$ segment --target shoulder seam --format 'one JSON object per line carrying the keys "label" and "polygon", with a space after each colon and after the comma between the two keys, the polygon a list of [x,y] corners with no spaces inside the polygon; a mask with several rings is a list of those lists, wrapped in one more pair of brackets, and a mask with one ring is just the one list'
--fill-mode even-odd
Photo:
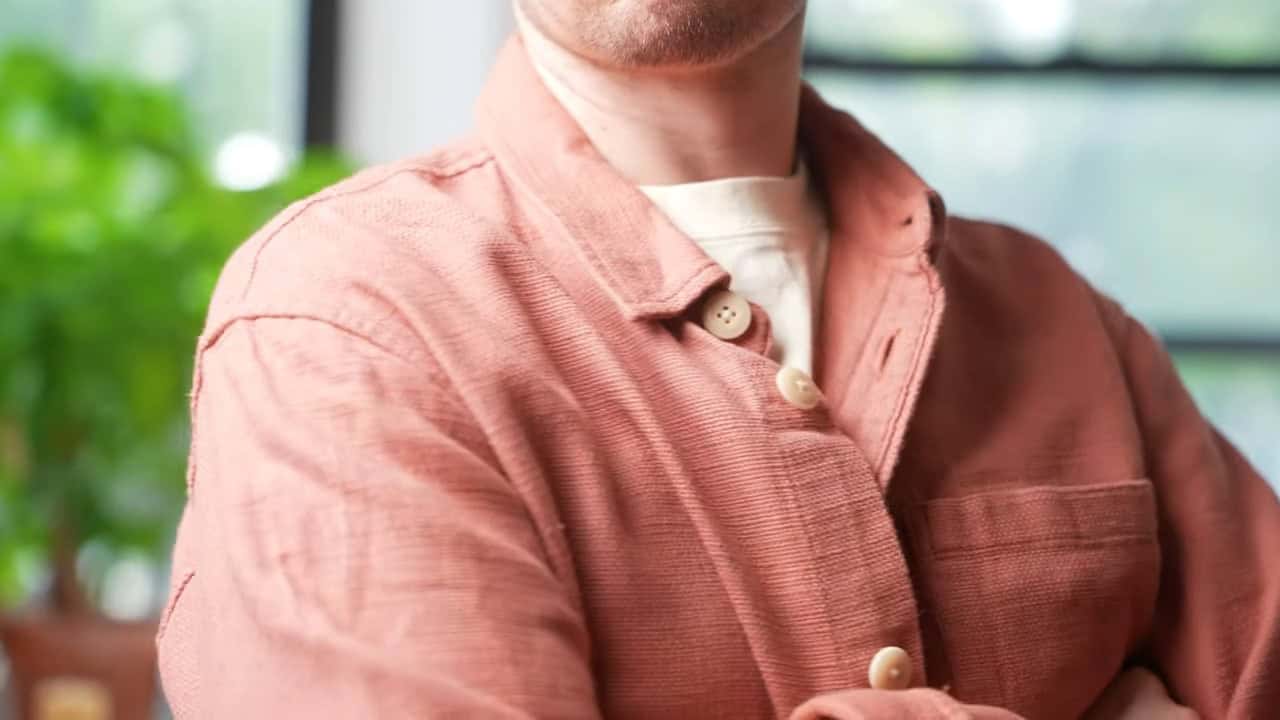
{"label": "shoulder seam", "polygon": [[356,195],[369,191],[395,178],[405,174],[427,175],[435,179],[445,179],[452,178],[492,162],[494,156],[484,149],[465,154],[444,167],[438,168],[427,165],[404,165],[390,170],[355,188],[318,193],[294,209],[291,213],[257,244],[253,254],[247,276],[240,294],[240,301],[246,300],[253,284],[260,257],[265,248],[292,224],[313,207],[334,199]]}
{"label": "shoulder seam", "polygon": [[234,314],[224,319],[199,338],[198,355],[212,348],[230,327],[242,321],[252,322],[258,320],[301,320],[322,324],[362,341],[387,355],[407,364],[413,364],[414,360],[389,345],[373,337],[368,333],[333,319],[308,313],[261,312]]}
{"label": "shoulder seam", "polygon": [[455,158],[453,162],[442,167],[428,164],[413,166],[407,169],[429,176],[435,179],[449,179],[486,165],[494,160],[493,154],[486,149],[478,149]]}
{"label": "shoulder seam", "polygon": [[330,192],[321,192],[307,200],[293,210],[288,216],[257,244],[250,265],[249,271],[239,298],[242,302],[246,300],[253,283],[260,257],[264,249],[287,228],[307,211],[313,207],[329,200],[359,194],[379,186],[400,175],[412,172],[412,168],[399,168],[384,174],[359,187],[346,190]]}

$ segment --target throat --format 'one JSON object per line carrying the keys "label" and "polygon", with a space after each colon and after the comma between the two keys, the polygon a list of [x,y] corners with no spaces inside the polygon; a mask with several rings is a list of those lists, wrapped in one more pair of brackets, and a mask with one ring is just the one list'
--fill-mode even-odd
{"label": "throat", "polygon": [[599,152],[618,172],[636,185],[669,185],[732,177],[787,176],[794,170],[801,84],[799,30],[782,34],[730,66],[685,72],[607,68],[596,65],[564,49],[536,31],[528,22],[517,18],[525,46],[541,79]]}

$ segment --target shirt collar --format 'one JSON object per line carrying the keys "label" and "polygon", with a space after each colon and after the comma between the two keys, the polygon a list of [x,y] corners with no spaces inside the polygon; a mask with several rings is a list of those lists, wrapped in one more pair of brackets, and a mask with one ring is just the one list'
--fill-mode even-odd
{"label": "shirt collar", "polygon": [[[648,198],[618,173],[599,154],[576,123],[544,86],[517,33],[502,49],[478,103],[478,128],[500,164],[517,186],[537,200],[576,245],[594,273],[631,319],[660,319],[680,315],[711,287],[728,286],[731,276],[692,240],[677,230]],[[907,259],[925,252],[930,258],[945,233],[946,213],[941,199],[902,160],[848,115],[828,106],[811,87],[805,86],[801,101],[800,136],[809,167],[827,204],[832,244],[848,242],[887,259]]]}

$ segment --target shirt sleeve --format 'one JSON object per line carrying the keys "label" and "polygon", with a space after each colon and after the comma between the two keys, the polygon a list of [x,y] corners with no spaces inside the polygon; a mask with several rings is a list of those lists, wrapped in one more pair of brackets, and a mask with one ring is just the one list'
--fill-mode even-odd
{"label": "shirt sleeve", "polygon": [[583,619],[549,562],[526,506],[498,468],[456,391],[440,380],[429,362],[410,361],[361,335],[323,321],[294,318],[235,320],[200,355],[195,385],[189,497],[175,552],[174,582],[158,636],[162,680],[177,718],[288,717],[362,718],[391,717],[595,718],[599,716],[587,657],[589,645]]}
{"label": "shirt sleeve", "polygon": [[804,703],[793,711],[788,720],[922,720],[926,719],[949,720],[1023,720],[1017,714],[995,707],[963,704],[942,691],[928,688],[915,688],[907,690],[852,689],[821,694]]}
{"label": "shirt sleeve", "polygon": [[1114,313],[1130,390],[1144,442],[1147,468],[1157,493],[1162,561],[1161,581],[1148,661],[1164,678],[1172,697],[1208,718],[1250,718],[1267,716],[1280,706],[1280,500],[1255,468],[1199,413],[1165,349],[1145,327],[1108,302]]}

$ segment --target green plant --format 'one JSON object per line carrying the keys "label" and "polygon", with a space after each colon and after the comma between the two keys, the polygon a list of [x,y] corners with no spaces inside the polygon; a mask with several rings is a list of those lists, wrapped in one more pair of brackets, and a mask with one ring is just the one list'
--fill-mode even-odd
{"label": "green plant", "polygon": [[232,249],[288,201],[318,189],[348,172],[345,164],[329,154],[308,154],[287,179],[258,192],[225,191],[211,182],[180,97],[170,90],[147,86],[121,76],[80,72],[44,51],[22,49],[0,57],[0,331],[0,604],[23,601],[39,568],[53,568],[55,593],[75,586],[74,557],[86,545],[108,555],[132,549],[161,560],[183,500],[189,369],[194,345],[218,271]]}

